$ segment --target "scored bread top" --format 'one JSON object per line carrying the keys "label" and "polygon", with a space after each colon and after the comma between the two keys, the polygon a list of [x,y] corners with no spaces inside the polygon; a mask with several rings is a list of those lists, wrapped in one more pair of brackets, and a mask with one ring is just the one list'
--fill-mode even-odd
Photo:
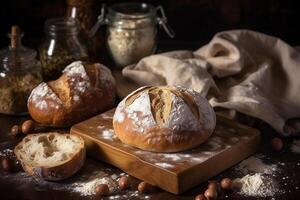
{"label": "scored bread top", "polygon": [[115,81],[109,69],[98,63],[92,65],[96,66],[91,69],[90,64],[79,61],[75,61],[69,65],[63,70],[63,74],[60,78],[55,81],[51,81],[47,83],[43,82],[33,89],[28,99],[28,102],[33,102],[36,107],[42,110],[46,110],[50,108],[58,110],[62,107],[66,107],[67,108],[71,107],[73,103],[79,102],[86,92],[91,90],[91,88],[100,91],[100,87],[107,88],[107,84],[114,84]]}
{"label": "scored bread top", "polygon": [[64,134],[54,133],[44,133],[42,134],[32,134],[25,137],[15,148],[15,154],[17,155],[18,159],[30,166],[42,166],[51,167],[60,165],[68,161],[74,157],[80,151],[84,148],[84,144],[83,140],[79,137],[75,135]]}
{"label": "scored bread top", "polygon": [[121,101],[116,110],[114,117],[114,121],[121,122],[127,117],[130,118],[135,126],[135,130],[139,132],[144,132],[147,128],[155,126],[180,131],[180,130],[193,131],[206,130],[213,131],[216,121],[214,111],[205,98],[204,98],[198,93],[192,90],[177,86],[145,86],[133,92],[122,101]]}

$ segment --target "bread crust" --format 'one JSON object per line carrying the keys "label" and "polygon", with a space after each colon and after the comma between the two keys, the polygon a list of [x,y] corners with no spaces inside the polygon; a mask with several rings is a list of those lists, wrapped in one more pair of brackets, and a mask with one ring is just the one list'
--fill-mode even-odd
{"label": "bread crust", "polygon": [[[148,121],[146,124],[145,120],[150,116],[137,111],[128,110],[128,106],[125,101],[138,93],[147,92],[154,87],[145,87],[134,92],[127,97],[118,105],[113,121],[113,126],[116,134],[121,141],[126,144],[145,150],[156,152],[175,152],[187,150],[195,147],[206,141],[212,133],[215,127],[216,120],[214,111],[207,101],[194,91],[188,91],[192,98],[199,100],[201,97],[201,105],[197,105],[198,107],[200,118],[194,123],[199,123],[193,128],[186,126],[182,126],[182,124],[175,122],[172,127],[160,124],[156,121],[150,125]],[[186,89],[179,88],[175,88],[176,92],[181,92]],[[148,112],[154,115],[156,114],[152,112],[158,112],[154,110]],[[148,103],[143,101],[139,104],[146,104]],[[184,118],[188,116],[179,116],[179,118]],[[163,91],[164,90],[169,88],[162,87]],[[133,115],[137,119],[131,119]],[[122,114],[122,120],[119,119]],[[179,125],[179,129],[175,127]]]}
{"label": "bread crust", "polygon": [[[55,166],[39,166],[33,165],[25,161],[22,158],[21,154],[19,150],[24,144],[26,140],[26,138],[37,137],[35,136],[40,136],[40,134],[32,134],[22,139],[23,140],[15,147],[14,152],[17,158],[20,162],[25,172],[30,175],[39,178],[46,180],[53,181],[58,181],[63,180],[70,177],[76,173],[84,164],[86,156],[86,152],[83,139],[78,136],[75,136],[79,138],[80,138],[80,147],[77,151],[72,157],[68,159],[64,162],[59,165]],[[55,133],[51,132],[46,134],[51,134],[58,135],[61,133]]]}
{"label": "bread crust", "polygon": [[[49,126],[58,127],[67,127],[84,120],[96,114],[107,110],[113,107],[115,101],[116,91],[115,81],[111,74],[110,70],[101,64],[80,63],[84,68],[87,78],[82,76],[80,73],[70,73],[64,72],[59,79],[45,83],[44,82],[37,86],[32,92],[28,100],[28,109],[31,116],[35,121]],[[83,88],[78,88],[76,84],[77,83],[87,86]]]}

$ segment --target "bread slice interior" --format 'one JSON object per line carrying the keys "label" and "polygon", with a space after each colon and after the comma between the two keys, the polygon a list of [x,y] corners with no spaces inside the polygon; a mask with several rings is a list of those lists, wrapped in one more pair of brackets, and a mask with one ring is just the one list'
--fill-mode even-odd
{"label": "bread slice interior", "polygon": [[43,134],[33,134],[28,136],[23,140],[22,144],[17,146],[16,149],[18,156],[22,161],[28,165],[35,166],[45,166],[50,167],[57,166],[69,161],[71,158],[83,148],[84,148],[84,144],[83,140],[79,137],[74,135],[54,133],[45,133]]}

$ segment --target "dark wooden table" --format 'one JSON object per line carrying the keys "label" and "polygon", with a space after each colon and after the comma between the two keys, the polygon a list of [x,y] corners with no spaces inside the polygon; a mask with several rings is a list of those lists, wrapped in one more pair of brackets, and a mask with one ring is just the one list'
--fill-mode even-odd
{"label": "dark wooden table", "polygon": [[[30,199],[34,200],[43,199],[97,199],[95,196],[85,197],[80,196],[79,193],[71,192],[68,189],[64,190],[64,185],[71,182],[96,170],[99,171],[104,171],[108,173],[121,174],[120,170],[116,168],[89,158],[88,157],[85,165],[81,171],[74,177],[62,183],[50,183],[43,181],[34,179],[26,175],[22,171],[21,167],[18,165],[13,173],[6,173],[1,170],[0,175],[0,199],[4,200],[13,199]],[[284,149],[280,152],[273,152],[270,145],[270,138],[274,137],[276,134],[270,127],[260,122],[253,125],[261,130],[262,140],[259,151],[257,153],[267,164],[278,164],[278,170],[275,179],[279,184],[281,192],[273,197],[262,198],[252,197],[246,197],[248,199],[278,199],[283,200],[295,199],[295,200],[300,198],[300,191],[299,186],[300,180],[300,154],[295,154],[290,151],[290,144],[294,138],[284,139]],[[175,195],[159,190],[151,194],[143,195],[134,193],[136,190],[136,185],[140,182],[136,179],[133,179],[133,187],[132,189],[110,197],[109,196],[102,199],[157,199],[168,200],[179,199],[183,200],[188,199],[194,199],[194,196],[199,193],[203,193],[208,183],[204,183],[182,195]],[[13,148],[16,143],[22,138],[20,137],[16,138],[9,135],[10,129],[13,124],[17,124],[29,117],[11,117],[3,115],[0,115],[0,122],[1,126],[0,135],[0,150],[2,151],[8,148]],[[233,178],[240,177],[240,174],[232,167],[212,179],[219,180],[224,177],[228,177]],[[235,192],[224,192],[219,195],[218,199],[245,199],[245,197]],[[4,159],[5,155],[0,155],[0,159]],[[132,194],[130,198],[129,198],[128,194]],[[9,157],[13,157],[13,155],[9,155]]]}

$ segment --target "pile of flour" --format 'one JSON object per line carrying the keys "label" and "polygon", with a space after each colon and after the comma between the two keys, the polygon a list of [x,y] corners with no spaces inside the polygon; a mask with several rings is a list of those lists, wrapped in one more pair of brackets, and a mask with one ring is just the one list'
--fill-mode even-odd
{"label": "pile of flour", "polygon": [[260,158],[252,156],[239,164],[235,169],[245,175],[240,178],[235,179],[234,182],[241,184],[241,188],[239,193],[246,196],[251,196],[264,197],[273,196],[279,192],[279,187],[277,182],[272,178],[278,170],[278,166],[273,164],[274,165],[269,165],[263,162]]}

